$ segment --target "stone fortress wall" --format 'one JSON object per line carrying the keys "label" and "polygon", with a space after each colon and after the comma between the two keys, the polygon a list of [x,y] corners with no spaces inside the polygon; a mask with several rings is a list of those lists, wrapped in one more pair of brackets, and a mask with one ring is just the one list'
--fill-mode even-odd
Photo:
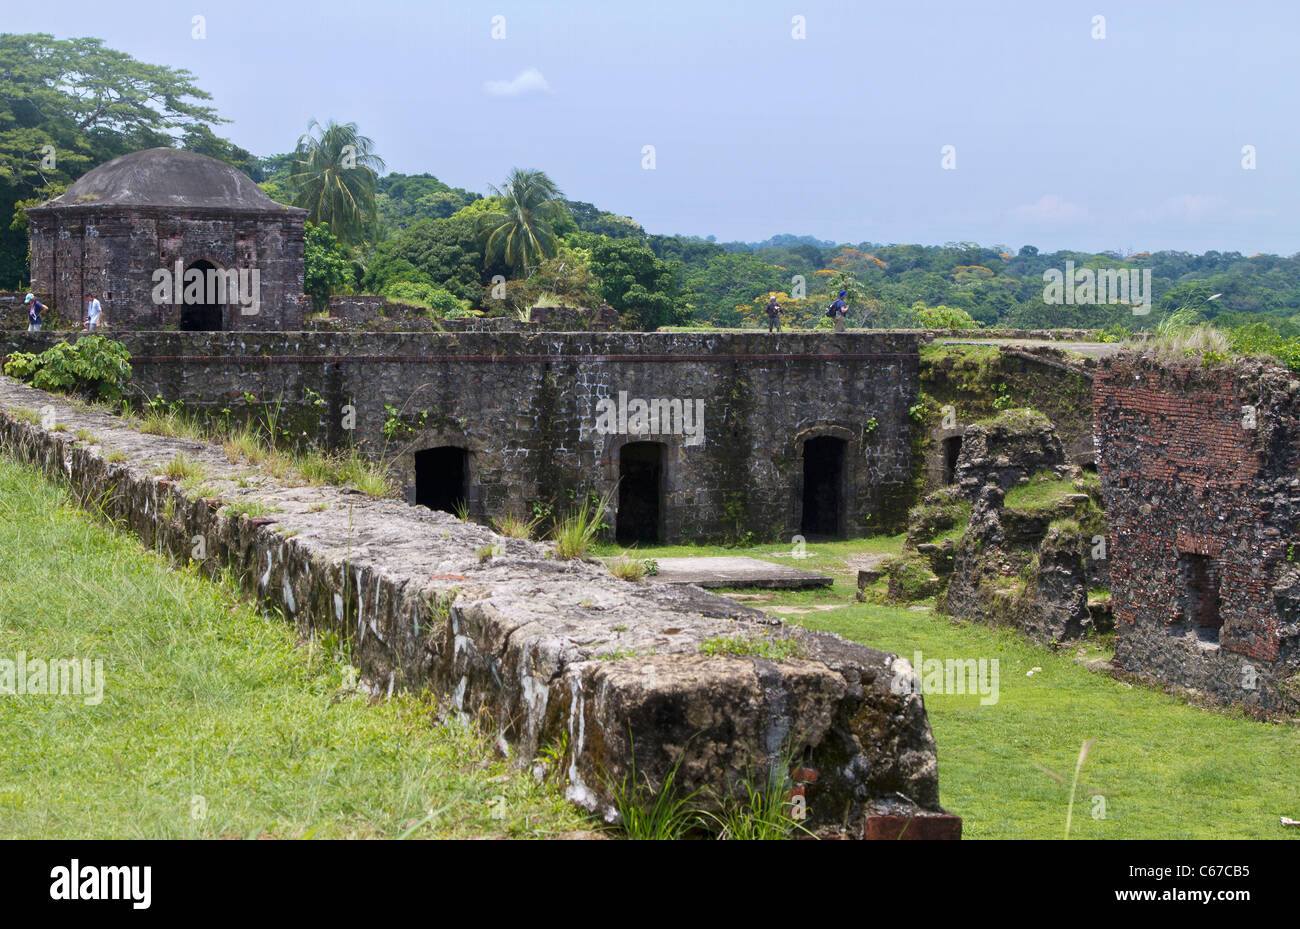
{"label": "stone fortress wall", "polygon": [[[587,494],[610,495],[616,530],[628,531],[630,522],[658,521],[641,537],[668,540],[789,539],[798,534],[857,536],[899,524],[906,516],[913,473],[909,409],[917,400],[918,336],[879,331],[839,335],[740,333],[387,333],[115,332],[132,354],[131,394],[139,401],[158,396],[213,415],[259,415],[266,403],[282,402],[280,425],[294,436],[392,458],[409,503],[448,493],[462,496],[472,517],[531,516],[533,502],[552,502],[560,510]],[[631,416],[624,431],[601,429],[599,402],[619,403],[620,393],[632,400],[680,400],[686,412],[702,408],[702,435],[635,433]],[[39,351],[61,338],[59,334],[10,332],[2,351]],[[432,449],[464,450],[459,476],[433,473],[457,468],[454,450],[433,463],[419,454]]]}

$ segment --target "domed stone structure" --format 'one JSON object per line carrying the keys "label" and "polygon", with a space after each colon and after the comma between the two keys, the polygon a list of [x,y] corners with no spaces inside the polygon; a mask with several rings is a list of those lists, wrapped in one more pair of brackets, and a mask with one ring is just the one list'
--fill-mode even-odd
{"label": "domed stone structure", "polygon": [[301,327],[305,210],[274,202],[246,175],[224,162],[199,154],[168,148],[155,148],[121,156],[88,172],[59,197],[28,210],[33,290],[43,295],[63,321],[80,320],[87,293],[99,297],[110,329],[240,330],[297,329]]}

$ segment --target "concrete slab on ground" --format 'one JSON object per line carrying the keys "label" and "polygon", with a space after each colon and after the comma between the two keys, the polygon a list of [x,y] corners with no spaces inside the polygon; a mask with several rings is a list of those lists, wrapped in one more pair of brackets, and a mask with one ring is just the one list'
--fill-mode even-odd
{"label": "concrete slab on ground", "polygon": [[734,556],[658,558],[658,573],[652,580],[659,583],[690,584],[708,588],[727,587],[756,587],[774,589],[801,589],[831,586],[832,577],[748,557]]}

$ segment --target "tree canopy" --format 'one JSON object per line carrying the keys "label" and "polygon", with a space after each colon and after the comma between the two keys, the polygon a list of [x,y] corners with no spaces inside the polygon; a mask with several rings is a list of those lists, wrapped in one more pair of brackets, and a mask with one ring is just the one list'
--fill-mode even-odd
{"label": "tree canopy", "polygon": [[0,286],[10,286],[27,279],[25,216],[16,210],[20,201],[30,205],[55,195],[88,170],[115,157],[135,150],[173,144],[179,134],[197,139],[221,121],[188,70],[149,64],[104,46],[103,40],[89,37],[64,39],[42,34],[0,34],[0,161]]}
{"label": "tree canopy", "polygon": [[295,205],[309,210],[309,221],[329,224],[332,231],[345,246],[358,245],[376,221],[377,215],[375,198],[378,175],[385,167],[383,160],[375,153],[373,140],[360,134],[356,123],[340,124],[332,121],[323,126],[313,119],[298,142],[288,183]]}

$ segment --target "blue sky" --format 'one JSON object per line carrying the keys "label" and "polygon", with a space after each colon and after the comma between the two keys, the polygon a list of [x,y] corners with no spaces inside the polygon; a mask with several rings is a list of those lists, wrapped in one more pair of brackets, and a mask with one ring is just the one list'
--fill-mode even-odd
{"label": "blue sky", "polygon": [[[785,232],[849,242],[974,242],[1053,249],[1299,252],[1300,128],[1291,99],[1300,85],[1300,5],[1288,2],[935,2],[850,3],[760,0],[619,2],[398,2],[394,0],[192,0],[185,2],[59,2],[10,5],[3,30],[93,36],[142,60],[191,69],[229,123],[219,131],[258,155],[289,150],[310,119],[358,122],[393,171],[432,173],[452,185],[483,191],[515,166],[545,169],[568,195],[638,219],[650,231],[754,240]],[[194,15],[206,17],[206,39],[191,38]],[[956,169],[941,167],[945,145],[956,147]],[[655,146],[655,170],[642,169],[644,145]],[[492,39],[493,16],[505,17],[505,39]],[[1246,144],[1255,147],[1256,169],[1241,167]],[[806,39],[792,38],[794,16],[804,17]],[[1105,16],[1105,39],[1093,38],[1096,15]],[[518,92],[490,93],[494,81]]]}

